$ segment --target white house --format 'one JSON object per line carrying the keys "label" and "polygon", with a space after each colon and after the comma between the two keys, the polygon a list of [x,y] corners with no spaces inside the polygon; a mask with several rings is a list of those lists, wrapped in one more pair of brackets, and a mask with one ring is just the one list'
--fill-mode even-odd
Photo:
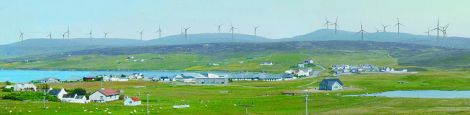
{"label": "white house", "polygon": [[128,78],[124,78],[113,76],[109,77],[111,76],[104,76],[103,79],[103,81],[117,81],[122,82],[130,80]]}
{"label": "white house", "polygon": [[56,78],[50,77],[46,78],[42,79],[36,81],[39,83],[59,83],[60,81],[61,80]]}
{"label": "white house", "polygon": [[260,65],[267,66],[272,66],[274,64],[271,62],[261,62]]}
{"label": "white house", "polygon": [[135,73],[130,75],[126,78],[131,79],[143,79],[144,77],[145,76],[141,73]]}
{"label": "white house", "polygon": [[89,96],[90,100],[90,101],[95,102],[105,102],[117,100],[119,99],[119,92],[115,90],[109,89],[102,89],[100,90],[99,90],[93,93]]}
{"label": "white house", "polygon": [[65,96],[64,94],[60,100],[63,102],[76,103],[87,103],[90,101],[88,100],[87,100],[86,96],[82,95],[73,94],[69,95],[65,94]]}
{"label": "white house", "polygon": [[124,106],[136,106],[141,105],[141,102],[139,98],[135,97],[126,97],[124,100]]}
{"label": "white house", "polygon": [[64,88],[59,89],[61,90],[49,90],[48,93],[50,95],[56,96],[59,100],[61,100],[63,96],[64,95],[68,93],[64,90]]}
{"label": "white house", "polygon": [[19,84],[15,84],[13,87],[15,92],[16,91],[37,91],[37,87],[33,84],[17,83]]}
{"label": "white house", "polygon": [[296,70],[292,73],[297,76],[302,76],[307,77],[311,76],[311,74],[313,70],[309,68],[307,69],[302,69]]}

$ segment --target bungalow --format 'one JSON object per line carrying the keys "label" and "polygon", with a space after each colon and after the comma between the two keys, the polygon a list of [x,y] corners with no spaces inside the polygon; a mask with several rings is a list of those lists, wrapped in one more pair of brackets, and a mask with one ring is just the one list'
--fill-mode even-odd
{"label": "bungalow", "polygon": [[61,80],[56,78],[50,77],[42,79],[35,81],[38,83],[47,83],[45,84],[50,83],[59,83],[60,81]]}
{"label": "bungalow", "polygon": [[131,79],[143,79],[144,77],[145,76],[141,73],[134,73],[130,75],[126,78]]}
{"label": "bungalow", "polygon": [[274,64],[272,62],[264,61],[266,62],[261,62],[260,65],[265,66],[272,66]]}
{"label": "bungalow", "polygon": [[33,84],[17,83],[19,84],[16,84],[13,86],[13,90],[16,91],[37,91],[37,87]]}
{"label": "bungalow", "polygon": [[228,84],[229,80],[227,79],[229,78],[221,77],[219,75],[211,73],[202,73],[201,76],[195,78],[196,84],[207,85],[211,85],[224,84]]}
{"label": "bungalow", "polygon": [[111,76],[104,76],[103,79],[103,81],[120,81],[118,82],[128,81],[129,79],[125,77]]}
{"label": "bungalow", "polygon": [[90,100],[90,101],[95,102],[105,102],[117,100],[119,99],[119,91],[114,90],[110,89],[102,89],[100,90],[99,90],[93,93],[89,96]]}
{"label": "bungalow", "polygon": [[63,102],[76,103],[87,103],[90,101],[88,100],[87,100],[86,96],[82,95],[73,94],[67,95],[69,94],[65,94],[65,96],[64,94],[60,100]]}
{"label": "bungalow", "polygon": [[61,90],[49,90],[48,93],[50,95],[56,96],[59,100],[61,100],[63,96],[64,95],[68,93],[64,90],[64,88],[59,89]]}
{"label": "bungalow", "polygon": [[188,83],[192,83],[196,82],[195,79],[199,77],[203,77],[203,75],[198,73],[186,73],[178,75],[177,75],[174,77],[176,81]]}
{"label": "bungalow", "polygon": [[339,90],[343,89],[343,84],[339,79],[335,78],[336,79],[323,79],[320,84],[319,86],[319,90],[328,90],[332,91],[335,90]]}
{"label": "bungalow", "polygon": [[83,81],[95,81],[96,79],[96,77],[83,77]]}
{"label": "bungalow", "polygon": [[141,105],[141,100],[139,98],[135,97],[129,97],[131,98],[127,97],[124,99],[124,106],[136,106]]}
{"label": "bungalow", "polygon": [[308,77],[312,75],[313,69],[307,68],[309,69],[302,69],[296,70],[292,73],[296,76],[301,77]]}

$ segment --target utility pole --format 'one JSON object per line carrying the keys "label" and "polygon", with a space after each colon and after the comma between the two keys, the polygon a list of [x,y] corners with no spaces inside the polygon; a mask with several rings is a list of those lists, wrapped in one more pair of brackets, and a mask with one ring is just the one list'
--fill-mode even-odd
{"label": "utility pole", "polygon": [[45,89],[43,93],[43,108],[46,109],[46,90],[48,89]]}
{"label": "utility pole", "polygon": [[147,107],[146,108],[147,110],[146,115],[149,115],[149,111],[150,113],[149,108],[149,98],[148,100],[149,94],[147,92],[146,97],[146,101],[147,99],[146,105]]}
{"label": "utility pole", "polygon": [[305,96],[305,111],[306,115],[308,115],[308,92]]}

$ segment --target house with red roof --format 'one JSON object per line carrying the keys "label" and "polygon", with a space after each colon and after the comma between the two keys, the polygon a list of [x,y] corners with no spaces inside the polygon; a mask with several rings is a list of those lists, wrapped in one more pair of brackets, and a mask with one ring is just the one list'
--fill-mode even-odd
{"label": "house with red roof", "polygon": [[101,103],[111,101],[118,100],[119,98],[119,91],[110,89],[102,89],[100,90],[99,90],[93,93],[89,96],[90,101],[93,102],[99,102]]}
{"label": "house with red roof", "polygon": [[141,100],[137,97],[126,97],[124,100],[124,106],[136,106],[141,105]]}

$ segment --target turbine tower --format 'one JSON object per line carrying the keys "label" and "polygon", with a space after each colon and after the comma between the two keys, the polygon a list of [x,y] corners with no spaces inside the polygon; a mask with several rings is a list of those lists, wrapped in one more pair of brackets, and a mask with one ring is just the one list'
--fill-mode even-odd
{"label": "turbine tower", "polygon": [[360,27],[360,31],[357,33],[361,33],[361,41],[365,40],[364,39],[364,32],[366,32],[363,28],[363,24],[361,23]]}
{"label": "turbine tower", "polygon": [[93,38],[92,34],[93,36],[93,32],[91,28],[89,34],[88,32],[89,38]]}
{"label": "turbine tower", "polygon": [[67,35],[67,39],[70,39],[70,30],[68,26],[67,28],[67,32],[66,30]]}
{"label": "turbine tower", "polygon": [[397,26],[397,35],[400,36],[400,26],[405,26],[401,23],[400,22],[399,18],[397,18],[397,23],[394,25]]}
{"label": "turbine tower", "polygon": [[48,35],[49,38],[52,39],[52,34],[51,31]]}
{"label": "turbine tower", "polygon": [[192,27],[186,27],[188,28],[184,28],[184,32],[185,38],[187,38],[187,34],[188,30]]}
{"label": "turbine tower", "polygon": [[382,28],[383,28],[383,32],[386,32],[386,29],[391,25],[385,25],[381,24]]}
{"label": "turbine tower", "polygon": [[436,28],[434,28],[431,30],[436,31],[436,35],[437,39],[439,39],[439,35],[441,30],[439,18],[438,17]]}
{"label": "turbine tower", "polygon": [[447,37],[447,30],[449,26],[449,24],[448,24],[444,26],[443,26],[441,30],[442,34],[443,34],[442,37],[445,38]]}
{"label": "turbine tower", "polygon": [[431,28],[428,27],[428,30],[423,33],[427,33],[427,36],[430,37],[430,32],[432,31]]}
{"label": "turbine tower", "polygon": [[257,36],[257,31],[259,27],[260,26],[255,26],[254,29],[254,35]]}
{"label": "turbine tower", "polygon": [[336,34],[337,32],[338,22],[337,24],[338,20],[338,17],[336,17],[335,22],[331,24],[334,25],[334,31],[335,29],[334,33]]}
{"label": "turbine tower", "polygon": [[108,33],[108,32],[104,32],[104,37],[106,40]]}
{"label": "turbine tower", "polygon": [[158,38],[161,38],[162,30],[160,26],[159,26],[157,31],[156,31],[158,34]]}
{"label": "turbine tower", "polygon": [[234,30],[236,29],[238,28],[236,28],[231,24],[230,30],[232,39],[234,38]]}
{"label": "turbine tower", "polygon": [[19,33],[19,37],[20,41],[23,41],[24,39],[24,34],[20,29]]}
{"label": "turbine tower", "polygon": [[139,31],[140,36],[140,40],[143,40],[143,31],[145,30],[141,29],[143,30]]}
{"label": "turbine tower", "polygon": [[66,32],[62,34],[62,38],[65,39],[66,33]]}
{"label": "turbine tower", "polygon": [[324,24],[327,28],[328,29],[329,29],[329,25],[332,23],[327,19],[329,18],[325,17],[325,23]]}
{"label": "turbine tower", "polygon": [[221,33],[221,29],[222,25],[223,24],[218,25],[218,33]]}

